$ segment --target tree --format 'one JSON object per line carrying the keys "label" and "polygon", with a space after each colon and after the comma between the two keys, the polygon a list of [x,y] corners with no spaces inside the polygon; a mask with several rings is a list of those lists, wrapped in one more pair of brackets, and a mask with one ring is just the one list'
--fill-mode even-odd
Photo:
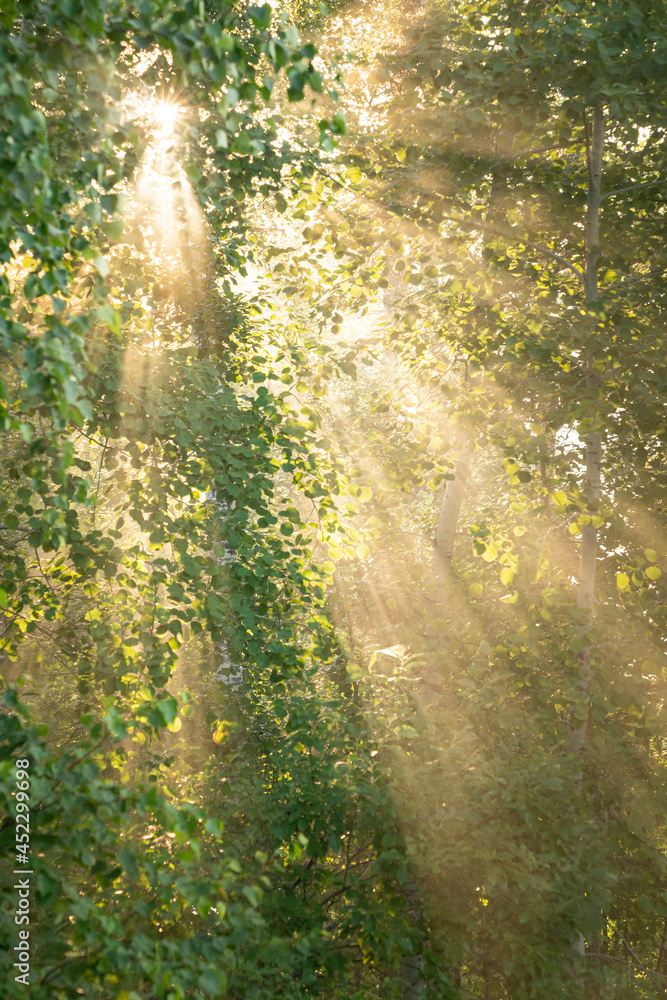
{"label": "tree", "polygon": [[[659,92],[664,60],[660,6],[474,3],[453,9],[435,4],[407,31],[405,48],[380,60],[389,109],[372,136],[350,129],[345,195],[332,201],[305,238],[324,240],[337,259],[328,296],[318,295],[316,307],[325,320],[353,298],[363,308],[399,272],[404,292],[394,302],[395,321],[383,342],[405,363],[407,392],[426,399],[421,424],[412,399],[386,397],[411,457],[414,487],[443,478],[443,443],[458,425],[474,435],[487,479],[466,502],[464,516],[477,561],[457,546],[454,565],[461,585],[448,591],[447,607],[407,613],[394,631],[425,657],[422,676],[439,676],[440,708],[424,705],[424,740],[412,746],[409,783],[394,768],[393,777],[412,810],[413,869],[427,904],[431,934],[456,980],[464,963],[467,988],[532,997],[582,990],[581,974],[619,996],[627,989],[661,990],[662,902],[645,887],[660,884],[663,801],[659,786],[662,632],[657,471],[664,438],[663,257],[656,236],[663,229],[664,111]],[[415,806],[415,787],[435,780],[420,760],[439,761],[440,795]],[[639,508],[639,476],[651,483],[652,518]],[[439,394],[445,436],[426,430]],[[495,464],[507,473],[504,495],[487,478]],[[430,565],[427,546],[417,551],[405,544],[403,557]],[[370,448],[387,464],[386,438]],[[436,797],[454,805],[439,822]],[[650,927],[636,914],[651,912]]]}
{"label": "tree", "polygon": [[[390,3],[382,29],[349,12],[371,72],[355,67],[345,94],[333,94],[335,71],[270,7],[62,2],[3,10],[3,164],[5,411],[2,547],[3,669],[9,681],[0,718],[4,846],[13,845],[17,760],[29,762],[35,899],[46,915],[31,933],[35,996],[155,997],[453,997],[658,996],[664,991],[664,889],[662,493],[659,461],[664,437],[664,208],[663,5],[482,2],[414,9],[401,35]],[[8,939],[14,934],[12,877],[3,878],[2,916]],[[323,24],[322,54],[349,34],[343,18]],[[219,682],[229,665],[244,670],[238,689]],[[298,101],[308,85],[316,96],[308,114]],[[11,997],[22,990],[4,964]]]}
{"label": "tree", "polygon": [[[3,214],[5,375],[2,587],[4,674],[27,688],[22,703],[12,685],[5,692],[2,718],[3,844],[14,845],[16,761],[29,761],[18,780],[29,785],[32,831],[30,859],[34,901],[42,912],[31,932],[31,990],[35,996],[146,996],[295,995],[302,980],[320,987],[324,969],[338,979],[350,963],[339,942],[371,921],[379,902],[355,871],[348,891],[345,859],[356,852],[331,832],[335,865],[314,833],[309,864],[301,861],[310,824],[349,809],[345,791],[357,772],[343,778],[338,804],[315,801],[266,840],[239,818],[239,856],[222,859],[222,824],[212,803],[196,805],[203,794],[167,748],[181,728],[201,726],[206,738],[197,773],[208,759],[213,798],[235,758],[217,760],[212,735],[232,694],[213,685],[206,655],[224,640],[233,659],[254,671],[257,694],[242,722],[255,749],[263,725],[276,727],[281,703],[295,711],[304,697],[298,681],[316,657],[326,666],[336,649],[321,609],[327,572],[313,563],[313,538],[335,528],[336,463],[323,450],[316,411],[289,402],[304,359],[288,341],[269,340],[259,301],[244,303],[229,287],[249,253],[240,206],[247,196],[279,194],[285,163],[307,171],[317,152],[278,141],[266,100],[281,68],[289,74],[288,100],[299,100],[307,83],[320,86],[313,51],[284,20],[275,25],[268,5],[240,11],[227,4],[209,19],[198,4],[62,3],[3,9],[4,145]],[[151,160],[169,161],[160,180],[162,197],[176,185],[169,243],[181,267],[198,266],[206,278],[183,293],[155,224],[141,215],[139,168],[148,174]],[[178,676],[179,653],[203,664],[202,692],[214,710],[208,723]],[[14,878],[2,876],[2,917],[6,940],[14,939]],[[300,908],[278,906],[295,879],[304,881],[317,859],[309,896]],[[352,748],[341,720],[321,768],[333,784],[332,753]],[[332,906],[357,914],[336,939],[329,930]],[[317,783],[299,745],[292,760],[311,793]],[[9,948],[3,966],[7,996],[20,995]],[[324,713],[311,688],[308,721]],[[183,172],[168,152],[180,135]],[[256,823],[258,806],[249,787],[246,806]],[[322,141],[343,126],[321,122]],[[278,790],[273,824],[286,803]],[[366,895],[368,916],[353,901]],[[263,751],[242,764],[247,774]],[[181,130],[163,127],[181,115]],[[3,872],[15,863],[6,849]]]}

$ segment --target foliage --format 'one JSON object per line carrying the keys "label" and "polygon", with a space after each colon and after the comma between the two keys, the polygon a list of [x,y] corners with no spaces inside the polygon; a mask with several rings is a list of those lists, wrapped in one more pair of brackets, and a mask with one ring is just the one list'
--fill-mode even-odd
{"label": "foliage", "polygon": [[[0,717],[4,844],[13,842],[13,759],[30,758],[36,924],[31,940],[34,996],[146,997],[511,998],[662,996],[665,937],[662,455],[665,427],[663,4],[479,2],[384,8],[348,7],[322,23],[321,55],[356,49],[346,88],[288,20],[312,23],[316,7],[62,1],[3,8],[0,250],[3,287],[2,651],[7,688]],[[473,455],[451,575],[437,575],[432,538],[445,492],[467,454]],[[581,601],[581,537],[597,540],[595,618]],[[601,499],[585,471],[593,436],[603,442]],[[596,208],[593,159],[603,122],[602,198]],[[3,868],[2,921],[11,938],[14,896]],[[600,239],[591,243],[591,217],[599,208]],[[20,995],[6,959],[7,996]]]}
{"label": "foliage", "polygon": [[[320,321],[339,337],[344,310],[368,315],[384,287],[385,331],[349,344],[348,362],[362,358],[379,366],[372,387],[363,378],[348,412],[359,434],[347,447],[380,491],[367,510],[378,530],[366,573],[344,569],[336,615],[352,606],[353,629],[362,646],[405,644],[419,656],[418,734],[403,765],[388,764],[404,820],[412,873],[421,886],[432,946],[463,987],[476,995],[547,996],[584,991],[655,996],[662,988],[664,798],[661,790],[663,694],[662,495],[659,469],[664,443],[664,260],[658,235],[664,228],[664,110],[655,82],[662,72],[661,6],[476,4],[432,7],[406,30],[403,49],[379,55],[374,72],[386,99],[369,126],[354,126],[365,110],[349,96],[346,166],[304,220],[300,291]],[[454,581],[434,586],[431,564],[433,521],[427,489],[437,490],[464,445],[475,450]],[[600,292],[594,303],[585,297],[586,216],[593,110],[602,107],[605,123],[601,246],[592,246]],[[599,532],[597,608],[593,627],[576,601],[577,545],[588,526]],[[585,441],[593,431],[603,437],[603,500],[594,504],[581,470]],[[588,720],[588,739],[580,758],[567,753],[572,729]],[[591,689],[582,691],[580,656],[591,644]],[[378,361],[389,349],[395,367]]]}
{"label": "foliage", "polygon": [[[336,474],[312,455],[316,414],[299,414],[286,402],[295,359],[252,335],[214,283],[205,294],[179,300],[162,287],[141,249],[147,234],[124,234],[119,207],[150,136],[116,106],[132,85],[195,105],[182,154],[192,183],[207,172],[196,193],[211,213],[212,232],[237,221],[240,200],[278,185],[282,166],[296,151],[275,141],[273,127],[256,102],[268,100],[275,73],[288,65],[291,100],[310,82],[318,87],[311,47],[300,50],[295,29],[284,26],[272,37],[270,8],[225,9],[217,20],[207,21],[198,5],[63,4],[3,9],[3,171],[5,390],[3,578],[3,652],[37,674],[46,654],[41,714],[51,720],[54,697],[68,706],[66,745],[49,749],[14,713],[4,716],[6,804],[10,804],[10,763],[18,745],[35,766],[31,805],[38,825],[33,850],[47,856],[36,878],[41,915],[33,971],[45,995],[84,987],[101,995],[129,988],[177,997],[194,990],[217,996],[228,975],[215,957],[225,952],[243,982],[256,967],[266,939],[241,971],[228,939],[248,942],[262,921],[253,915],[259,892],[248,883],[241,903],[230,891],[231,921],[218,913],[216,930],[207,919],[237,869],[220,863],[214,835],[209,868],[191,876],[192,861],[201,857],[196,825],[208,814],[173,806],[138,774],[130,787],[98,778],[127,761],[127,747],[145,745],[155,731],[180,728],[179,704],[167,688],[184,636],[203,632],[218,645],[225,635],[230,655],[281,677],[300,669],[309,614],[321,603],[322,572],[310,567],[306,527],[291,498],[276,497],[276,473],[299,484],[305,500],[319,502],[318,530],[328,522]],[[221,271],[240,264],[238,234],[223,251]],[[135,906],[125,886],[132,883],[146,890]],[[167,839],[172,832],[183,849],[175,861]],[[148,846],[138,854],[127,846],[145,834]],[[200,916],[189,926],[183,919],[193,905]],[[141,81],[139,53],[147,53]],[[170,280],[165,261],[156,270]],[[222,829],[208,818],[208,833]]]}

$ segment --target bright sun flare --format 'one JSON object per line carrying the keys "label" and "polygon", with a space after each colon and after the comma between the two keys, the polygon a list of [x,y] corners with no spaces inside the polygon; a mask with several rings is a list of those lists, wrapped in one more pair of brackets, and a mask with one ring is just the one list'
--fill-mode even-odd
{"label": "bright sun flare", "polygon": [[171,134],[174,130],[181,109],[177,105],[164,101],[156,104],[152,110],[152,116],[154,121],[158,127],[160,133],[165,136]]}

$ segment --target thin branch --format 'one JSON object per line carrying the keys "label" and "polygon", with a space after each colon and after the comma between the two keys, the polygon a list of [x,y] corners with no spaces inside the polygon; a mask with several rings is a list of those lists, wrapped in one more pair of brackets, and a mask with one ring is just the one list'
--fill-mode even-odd
{"label": "thin branch", "polygon": [[577,278],[582,279],[584,275],[583,269],[573,264],[559,254],[527,239],[520,234],[508,233],[492,225],[476,225],[465,220],[443,214],[442,218],[470,228],[482,233],[490,232],[510,242],[520,242],[533,249],[537,252],[554,260],[571,270]]}
{"label": "thin branch", "polygon": [[67,966],[81,962],[81,960],[86,958],[85,952],[71,957],[51,968],[40,980],[40,985],[47,985],[53,982],[53,977],[59,975],[61,971]]}
{"label": "thin branch", "polygon": [[[466,220],[443,214],[441,218],[459,225],[463,225],[474,231],[482,233],[489,232],[506,240],[523,243],[543,255],[558,262],[573,272],[578,279],[583,279],[584,273],[583,269],[573,264],[559,254],[529,240],[519,234],[507,233],[500,229],[486,224],[477,225]],[[408,219],[402,214],[371,198],[367,195],[361,195],[352,185],[343,185],[341,190],[348,191],[374,207],[382,210],[400,219],[404,222],[409,221],[416,229],[430,234],[436,239],[442,240],[443,236],[439,231],[412,219]],[[315,170],[330,181],[333,179],[324,171],[316,167]]]}
{"label": "thin branch", "polygon": [[621,931],[608,920],[606,920],[607,925],[611,927],[612,931],[619,936],[627,952],[632,958],[637,967],[642,971],[658,986],[662,988],[664,984],[658,980],[667,978],[663,973],[655,973],[646,967],[634,951]]}
{"label": "thin branch", "polygon": [[520,237],[515,238],[503,233],[499,233],[503,238],[515,240],[521,242],[535,250],[537,252],[560,263],[569,269],[579,278],[583,278],[584,270],[571,263],[565,258],[558,254],[533,242]]}
{"label": "thin branch", "polygon": [[321,900],[320,904],[325,910],[331,906],[335,899],[343,895],[346,891],[346,887],[344,884],[342,887],[335,891],[330,894],[322,900]]}
{"label": "thin branch", "polygon": [[95,494],[95,504],[93,508],[93,516],[92,518],[93,528],[96,524],[96,519],[98,502],[104,461],[109,442],[109,437],[108,434],[104,441],[101,453],[97,479],[97,484]]}
{"label": "thin branch", "polygon": [[667,184],[667,177],[659,180],[629,185],[624,186],[605,193],[601,196],[600,201],[604,201],[605,199],[627,191],[643,189]]}
{"label": "thin branch", "polygon": [[666,918],[664,925],[659,954],[656,965],[655,972],[656,974],[660,974],[660,970],[664,956],[665,952],[665,947],[667,943],[667,920]]}
{"label": "thin branch", "polygon": [[51,593],[55,596],[55,592],[47,574],[42,565],[38,550],[35,546],[33,549],[35,553],[36,558],[39,569]]}
{"label": "thin branch", "polygon": [[[556,144],[548,146],[538,147],[532,148],[515,154],[507,158],[510,163],[533,155],[537,155],[546,152],[562,149],[567,149],[581,144],[581,138],[566,144]],[[494,161],[494,166],[498,163],[507,162],[502,158]]]}
{"label": "thin branch", "polygon": [[[293,883],[286,887],[287,891],[291,893],[295,891],[298,886],[302,881],[302,877],[300,874]],[[308,862],[305,868],[305,871],[309,870],[313,866],[314,862],[314,858],[311,857]]]}
{"label": "thin branch", "polygon": [[[493,225],[485,223],[477,225],[466,220],[443,214],[442,218],[483,234],[490,233],[511,242],[520,242],[533,249],[537,252],[563,265],[573,272],[578,279],[583,279],[584,273],[583,269],[573,264],[559,254],[532,241],[517,233],[507,233]],[[392,213],[398,215],[400,213]]]}

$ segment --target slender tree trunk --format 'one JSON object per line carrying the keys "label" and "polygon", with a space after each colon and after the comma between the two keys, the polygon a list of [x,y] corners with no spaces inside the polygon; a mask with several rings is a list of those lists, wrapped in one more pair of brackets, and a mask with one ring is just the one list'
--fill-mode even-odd
{"label": "slender tree trunk", "polygon": [[418,1000],[422,996],[423,988],[423,983],[421,976],[423,965],[423,955],[417,954],[406,960],[403,965],[402,977],[407,983],[403,996],[404,1000]]}
{"label": "slender tree trunk", "polygon": [[459,516],[468,477],[472,450],[468,445],[460,453],[459,457],[455,464],[455,474],[454,479],[448,481],[436,528],[435,543],[435,564],[439,575],[447,577],[451,572],[452,558]]}
{"label": "slender tree trunk", "polygon": [[[403,996],[403,1000],[419,1000],[423,991],[423,981],[422,977],[424,962],[422,950],[425,943],[423,939],[420,943],[420,950],[415,954],[408,956],[403,963],[401,975],[406,982],[406,986]],[[421,892],[411,876],[405,885],[405,893],[415,915],[415,922],[417,922],[419,914],[423,908]]]}
{"label": "slender tree trunk", "polygon": [[[461,450],[455,465],[455,476],[453,480],[448,481],[436,529],[434,567],[438,576],[447,579],[451,573],[454,546],[459,516],[469,474],[472,447],[468,445]],[[500,210],[501,218],[504,214],[504,205],[498,205],[499,196],[502,192],[501,179],[504,175],[505,164],[511,153],[513,135],[509,132],[501,132],[496,136],[495,151],[498,161],[492,172],[492,182],[485,222],[492,221],[495,214]],[[466,370],[466,383],[468,378]]]}
{"label": "slender tree trunk", "polygon": [[[584,279],[585,302],[587,307],[593,308],[599,297],[598,284],[598,270],[600,251],[599,219],[600,215],[601,185],[605,132],[604,112],[601,104],[593,110],[593,123],[592,138],[588,150],[588,170],[589,176],[586,230],[586,257]],[[578,606],[586,612],[582,634],[589,630],[594,620],[595,583],[598,540],[598,530],[591,524],[583,526],[580,553],[579,583],[577,596]],[[601,473],[602,441],[599,433],[592,431],[586,440],[586,461],[585,494],[588,508],[594,511],[599,503],[601,492]],[[587,702],[589,698],[591,645],[587,644],[579,654],[579,677],[577,686],[583,699]],[[586,740],[588,725],[588,717],[571,725],[568,752],[579,752]],[[594,389],[596,380],[592,351],[589,346],[586,359],[588,388]]]}
{"label": "slender tree trunk", "polygon": [[664,924],[661,942],[657,962],[656,961],[655,973],[660,973],[667,943],[667,918]]}
{"label": "slender tree trunk", "polygon": [[[587,308],[593,308],[598,299],[598,270],[600,251],[599,221],[600,213],[602,171],[605,135],[604,112],[601,104],[594,108],[592,139],[587,145],[588,174],[589,178],[586,225],[586,254],[584,280],[585,303]],[[592,627],[594,619],[595,585],[598,540],[598,530],[591,523],[583,526],[580,553],[579,585],[577,595],[578,606],[586,613],[580,634],[584,635]],[[586,707],[585,717],[571,723],[567,753],[579,753],[586,741],[588,731],[590,706],[591,645],[587,642],[578,655],[579,673],[577,688]],[[595,511],[601,496],[601,474],[602,440],[599,433],[592,431],[587,436],[586,447],[585,497],[589,510]],[[588,390],[594,390],[596,386],[592,349],[589,345],[586,356]],[[586,953],[585,938],[580,931],[574,944],[574,952],[583,957]],[[579,781],[584,776],[580,768]]]}

